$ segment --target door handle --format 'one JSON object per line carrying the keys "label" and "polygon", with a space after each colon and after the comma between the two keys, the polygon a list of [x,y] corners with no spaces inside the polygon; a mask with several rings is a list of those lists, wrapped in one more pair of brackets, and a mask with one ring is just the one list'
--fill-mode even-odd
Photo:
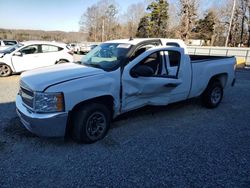
{"label": "door handle", "polygon": [[165,84],[164,87],[167,87],[172,88],[176,87],[181,83],[167,83],[169,84]]}

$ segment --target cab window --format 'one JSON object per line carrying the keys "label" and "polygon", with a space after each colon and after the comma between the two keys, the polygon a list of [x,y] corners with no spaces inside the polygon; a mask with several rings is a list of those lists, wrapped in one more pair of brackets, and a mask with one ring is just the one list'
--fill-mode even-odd
{"label": "cab window", "polygon": [[146,51],[151,48],[156,47],[160,45],[160,42],[151,42],[149,43],[143,44],[136,49],[133,54],[130,58],[130,61],[134,60],[134,59]]}
{"label": "cab window", "polygon": [[151,54],[138,63],[134,68],[138,67],[136,66],[144,65],[150,67],[153,72],[152,78],[153,77],[163,77],[177,79],[180,65],[181,55],[178,51],[158,51]]}
{"label": "cab window", "polygon": [[179,67],[180,67],[181,55],[178,51],[164,51],[165,66],[167,67],[167,74],[170,76],[176,77],[177,79],[178,75]]}

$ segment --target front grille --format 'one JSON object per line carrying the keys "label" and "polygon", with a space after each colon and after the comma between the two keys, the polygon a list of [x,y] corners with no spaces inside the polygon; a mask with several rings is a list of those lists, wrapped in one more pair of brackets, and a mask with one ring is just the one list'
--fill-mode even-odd
{"label": "front grille", "polygon": [[25,88],[21,87],[20,88],[20,94],[22,98],[23,103],[28,106],[28,107],[33,108],[34,94],[33,92]]}

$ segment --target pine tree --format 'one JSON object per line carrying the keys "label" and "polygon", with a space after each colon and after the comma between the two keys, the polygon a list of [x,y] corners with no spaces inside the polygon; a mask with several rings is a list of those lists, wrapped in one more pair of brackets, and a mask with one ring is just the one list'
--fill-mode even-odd
{"label": "pine tree", "polygon": [[154,0],[147,8],[148,14],[142,18],[139,24],[136,37],[165,37],[167,36],[168,22],[169,17],[168,14],[168,2],[165,0]]}
{"label": "pine tree", "polygon": [[150,21],[148,17],[149,16],[146,16],[142,17],[139,23],[136,35],[136,37],[142,38],[146,38],[151,37],[150,34]]}
{"label": "pine tree", "polygon": [[149,13],[150,21],[150,25],[152,29],[152,37],[166,37],[169,16],[168,15],[168,2],[165,0],[156,0],[156,1],[151,3],[148,7],[147,10],[151,12]]}
{"label": "pine tree", "polygon": [[196,37],[203,40],[207,43],[210,42],[210,45],[213,45],[215,37],[215,27],[217,22],[217,18],[215,13],[213,12],[215,11],[210,10],[205,16],[202,20],[201,18],[197,23],[197,27],[196,25],[195,31],[197,34],[197,36]]}

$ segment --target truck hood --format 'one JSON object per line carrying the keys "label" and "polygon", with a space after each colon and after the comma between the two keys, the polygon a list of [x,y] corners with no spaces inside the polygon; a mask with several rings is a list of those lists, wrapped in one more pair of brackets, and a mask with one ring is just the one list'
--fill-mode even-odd
{"label": "truck hood", "polygon": [[104,73],[105,72],[101,69],[94,68],[92,67],[88,67],[81,65],[73,63],[64,63],[66,64],[62,64],[50,66],[43,68],[33,69],[35,70],[25,72],[21,74],[21,79],[20,84],[33,90],[34,91],[41,91],[45,90],[49,86],[68,81],[76,79],[81,78],[92,76]]}

